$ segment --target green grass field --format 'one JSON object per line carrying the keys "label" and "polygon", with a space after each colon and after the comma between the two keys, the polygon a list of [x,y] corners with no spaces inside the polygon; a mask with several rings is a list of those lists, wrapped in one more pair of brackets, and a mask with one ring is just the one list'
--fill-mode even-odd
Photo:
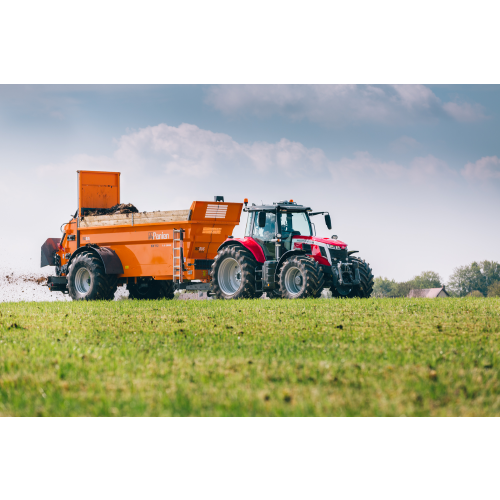
{"label": "green grass field", "polygon": [[500,299],[444,299],[372,299],[366,300],[140,301],[49,303],[0,303],[0,416],[425,416],[479,416],[500,414]]}

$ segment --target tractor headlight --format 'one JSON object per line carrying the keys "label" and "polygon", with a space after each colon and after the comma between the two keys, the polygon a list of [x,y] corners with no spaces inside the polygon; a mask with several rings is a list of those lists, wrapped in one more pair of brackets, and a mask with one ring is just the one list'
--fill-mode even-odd
{"label": "tractor headlight", "polygon": [[328,245],[329,248],[335,250],[342,250],[342,247],[334,245]]}

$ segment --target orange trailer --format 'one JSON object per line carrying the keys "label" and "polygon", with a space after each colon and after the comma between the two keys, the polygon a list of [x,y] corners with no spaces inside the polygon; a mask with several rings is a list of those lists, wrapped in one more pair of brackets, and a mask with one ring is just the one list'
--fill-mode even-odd
{"label": "orange trailer", "polygon": [[87,212],[100,208],[110,208],[120,203],[120,172],[78,171],[78,209],[74,217],[65,225],[63,238],[49,238],[42,247],[41,266],[51,265],[56,267],[56,276],[49,277],[48,284],[50,290],[68,293],[75,300],[111,299],[120,284],[126,284],[131,296],[137,298],[172,298],[175,288],[210,290],[210,269],[219,247],[232,233],[235,226],[239,224],[243,203],[228,203],[221,197],[215,197],[216,201],[194,201],[190,209],[94,216],[87,216]]}

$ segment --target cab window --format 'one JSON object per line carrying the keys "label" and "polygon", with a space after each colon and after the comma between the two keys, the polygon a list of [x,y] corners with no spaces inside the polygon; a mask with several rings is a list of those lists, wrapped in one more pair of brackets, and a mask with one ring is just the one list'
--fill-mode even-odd
{"label": "cab window", "polygon": [[252,212],[251,211],[248,215],[246,227],[244,237],[251,236],[251,234],[252,220],[254,219],[254,215],[256,215]]}

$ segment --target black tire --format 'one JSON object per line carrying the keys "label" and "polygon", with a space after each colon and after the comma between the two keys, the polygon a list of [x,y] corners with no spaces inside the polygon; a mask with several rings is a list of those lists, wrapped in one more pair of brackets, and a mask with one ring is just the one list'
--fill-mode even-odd
{"label": "black tire", "polygon": [[362,298],[369,298],[373,292],[374,278],[372,271],[368,263],[361,259],[357,257],[349,257],[349,262],[357,262],[359,266],[360,280],[361,280],[360,285],[354,287],[351,291],[348,296],[349,298],[353,298],[357,297]]}
{"label": "black tire", "polygon": [[357,262],[359,266],[360,277],[361,283],[342,294],[332,285],[330,289],[334,298],[342,298],[340,297],[349,298],[369,298],[373,290],[374,278],[372,271],[368,263],[358,257],[350,256],[348,260],[351,262]]}
{"label": "black tire", "polygon": [[256,271],[258,264],[250,251],[241,246],[232,245],[222,249],[216,256],[212,265],[210,274],[212,279],[212,293],[219,299],[247,299],[256,298],[262,296],[262,292],[256,292]]}
{"label": "black tire", "polygon": [[172,281],[160,280],[146,280],[139,278],[137,283],[133,284],[127,284],[127,288],[129,292],[129,299],[146,300],[158,300],[164,298],[170,300],[174,298],[174,286]]}
{"label": "black tire", "polygon": [[117,275],[106,275],[108,279],[109,293],[107,299],[108,300],[114,300],[114,297],[118,287],[118,279]]}
{"label": "black tire", "polygon": [[275,288],[277,289],[266,291],[266,297],[267,297],[271,299],[279,299],[283,298],[282,292],[281,292],[280,288]]}
{"label": "black tire", "polygon": [[117,289],[117,279],[116,275],[106,275],[102,260],[92,252],[83,252],[76,256],[69,267],[68,276],[68,288],[70,297],[74,300],[112,300]]}
{"label": "black tire", "polygon": [[324,273],[321,267],[315,260],[303,255],[294,255],[285,261],[280,271],[280,289],[283,298],[291,299],[312,297],[317,299],[321,294],[325,281]]}

